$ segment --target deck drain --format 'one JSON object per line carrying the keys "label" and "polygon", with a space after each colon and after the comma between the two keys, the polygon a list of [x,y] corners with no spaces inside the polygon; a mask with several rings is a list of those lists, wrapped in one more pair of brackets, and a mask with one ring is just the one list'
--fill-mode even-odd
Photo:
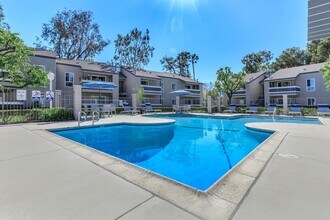
{"label": "deck drain", "polygon": [[279,153],[278,156],[285,158],[292,159],[299,159],[300,157],[296,155],[290,154],[283,154]]}

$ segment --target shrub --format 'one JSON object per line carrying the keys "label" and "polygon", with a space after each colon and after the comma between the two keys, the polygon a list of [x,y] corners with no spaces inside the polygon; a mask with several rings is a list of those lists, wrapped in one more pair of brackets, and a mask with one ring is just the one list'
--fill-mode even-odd
{"label": "shrub", "polygon": [[313,107],[303,107],[301,110],[302,114],[305,116],[316,116],[317,114],[317,109]]}
{"label": "shrub", "polygon": [[258,107],[257,110],[258,113],[261,114],[266,113],[264,112],[268,109],[265,107]]}

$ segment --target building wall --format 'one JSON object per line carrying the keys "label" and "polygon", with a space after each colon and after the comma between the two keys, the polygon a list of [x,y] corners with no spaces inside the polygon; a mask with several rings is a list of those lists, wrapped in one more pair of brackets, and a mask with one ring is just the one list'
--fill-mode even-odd
{"label": "building wall", "polygon": [[184,89],[184,84],[181,80],[177,79],[169,78],[165,77],[161,77],[161,81],[163,84],[162,97],[163,101],[163,105],[166,106],[172,106],[172,100],[175,100],[176,98],[176,96],[172,94],[169,93],[172,92],[172,84],[176,84],[176,90]]}
{"label": "building wall", "polygon": [[330,4],[329,0],[309,0],[308,3],[308,39],[309,41],[322,39],[322,38],[326,38],[330,37]]}
{"label": "building wall", "polygon": [[56,89],[59,90],[65,91],[69,91],[73,92],[73,87],[69,87],[65,85],[65,73],[69,72],[73,72],[74,74],[74,80],[73,84],[76,85],[80,85],[80,80],[82,79],[83,75],[83,74],[82,70],[80,66],[67,65],[63,64],[57,64],[56,84]]}
{"label": "building wall", "polygon": [[138,88],[139,90],[141,83],[141,79],[133,74],[132,74],[125,69],[122,68],[122,72],[127,78],[125,80],[126,91],[128,100],[130,103],[131,105],[131,100],[133,92],[133,88]]}
{"label": "building wall", "polygon": [[[299,100],[296,100],[302,105],[307,105],[307,98],[310,97],[315,97],[316,99],[316,103],[320,104],[324,104],[325,103],[330,104],[330,91],[326,90],[325,82],[321,73],[317,72],[315,73],[301,74],[297,77],[295,81],[296,85],[301,87],[300,94],[298,97]],[[306,86],[306,80],[310,78],[315,78],[315,91],[307,91]]]}

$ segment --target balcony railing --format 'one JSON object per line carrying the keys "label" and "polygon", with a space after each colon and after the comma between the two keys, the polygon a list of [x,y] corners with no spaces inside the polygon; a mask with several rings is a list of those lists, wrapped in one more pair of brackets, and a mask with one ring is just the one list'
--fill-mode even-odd
{"label": "balcony railing", "polygon": [[246,96],[246,90],[239,90],[233,93],[233,97],[237,97],[240,96],[238,97]]}
{"label": "balcony railing", "polygon": [[269,93],[272,95],[290,94],[299,94],[300,92],[300,87],[298,86],[286,86],[282,87],[270,87],[269,89]]}
{"label": "balcony railing", "polygon": [[185,89],[185,90],[190,92],[191,93],[195,95],[200,95],[201,94],[201,90],[195,89]]}
{"label": "balcony railing", "polygon": [[152,86],[146,85],[142,85],[140,86],[144,89],[144,93],[162,93],[162,88],[159,86]]}

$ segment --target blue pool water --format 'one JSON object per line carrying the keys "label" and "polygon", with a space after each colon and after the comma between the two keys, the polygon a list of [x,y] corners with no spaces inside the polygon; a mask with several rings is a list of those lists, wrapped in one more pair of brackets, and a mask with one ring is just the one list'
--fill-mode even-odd
{"label": "blue pool water", "polygon": [[[179,117],[171,115],[156,116],[175,119],[176,123],[167,125],[150,125],[146,126],[134,125],[116,125],[52,131],[57,134],[134,164],[200,190],[206,190],[221,177],[261,143],[272,134],[269,132],[262,132],[246,129],[244,124],[250,122],[270,122],[274,119],[265,117],[239,117],[235,119],[230,119],[195,117],[189,117],[182,115]],[[276,118],[280,122],[310,123],[320,124],[319,120],[311,120],[280,118]]]}

